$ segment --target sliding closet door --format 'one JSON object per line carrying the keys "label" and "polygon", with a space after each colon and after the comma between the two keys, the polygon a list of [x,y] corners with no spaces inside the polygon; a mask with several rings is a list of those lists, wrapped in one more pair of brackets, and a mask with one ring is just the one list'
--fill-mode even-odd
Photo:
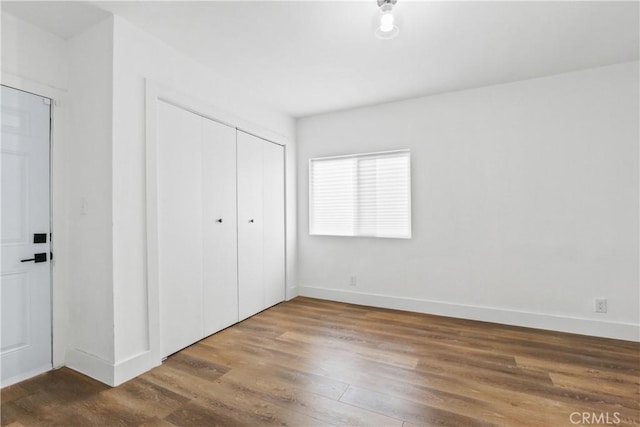
{"label": "sliding closet door", "polygon": [[265,303],[263,284],[263,216],[262,212],[263,196],[263,140],[238,130],[237,137],[237,188],[238,206],[238,274],[239,318],[242,320],[264,309]]}
{"label": "sliding closet door", "polygon": [[202,170],[202,129],[200,116],[160,101],[158,107],[158,138],[157,142],[158,158],[158,235],[161,354],[166,356],[203,338],[202,286],[203,276],[203,252],[202,237],[203,233]]}
{"label": "sliding closet door", "polygon": [[203,196],[203,249],[204,253],[203,266],[204,279],[203,284],[204,328],[205,337],[238,322],[237,250],[236,191],[236,129],[202,118],[202,126],[203,146],[202,150]]}
{"label": "sliding closet door", "polygon": [[285,200],[284,191],[285,187],[284,174],[284,147],[271,143],[263,142],[263,189],[264,193],[263,206],[263,221],[264,225],[263,236],[263,275],[265,298],[265,307],[269,307],[285,300]]}

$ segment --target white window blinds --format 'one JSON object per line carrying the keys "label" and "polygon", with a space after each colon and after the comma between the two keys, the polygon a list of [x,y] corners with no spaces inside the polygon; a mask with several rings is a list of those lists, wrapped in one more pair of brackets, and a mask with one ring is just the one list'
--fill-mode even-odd
{"label": "white window blinds", "polygon": [[309,167],[310,197],[310,235],[361,236],[397,238],[411,238],[411,230],[410,152],[406,150],[346,156],[311,159]]}

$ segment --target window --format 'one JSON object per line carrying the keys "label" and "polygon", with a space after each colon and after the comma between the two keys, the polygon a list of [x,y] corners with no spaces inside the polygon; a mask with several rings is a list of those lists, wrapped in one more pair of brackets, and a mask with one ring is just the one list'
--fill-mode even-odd
{"label": "window", "polygon": [[396,151],[311,159],[309,169],[310,195],[309,194],[310,235],[359,236],[397,238],[411,238],[411,217],[410,154],[409,150]]}

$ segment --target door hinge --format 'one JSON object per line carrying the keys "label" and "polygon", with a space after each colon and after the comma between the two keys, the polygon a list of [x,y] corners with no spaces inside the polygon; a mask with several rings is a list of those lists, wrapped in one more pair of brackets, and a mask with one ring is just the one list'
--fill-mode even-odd
{"label": "door hinge", "polygon": [[53,261],[53,254],[54,253],[50,252],[50,261]]}

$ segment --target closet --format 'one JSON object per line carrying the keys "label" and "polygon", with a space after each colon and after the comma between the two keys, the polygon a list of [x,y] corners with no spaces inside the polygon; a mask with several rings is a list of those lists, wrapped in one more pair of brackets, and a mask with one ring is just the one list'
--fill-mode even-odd
{"label": "closet", "polygon": [[198,115],[168,103],[159,101],[157,123],[157,159],[158,271],[160,314],[160,348],[163,358],[203,338],[284,300],[285,286],[284,147]]}

